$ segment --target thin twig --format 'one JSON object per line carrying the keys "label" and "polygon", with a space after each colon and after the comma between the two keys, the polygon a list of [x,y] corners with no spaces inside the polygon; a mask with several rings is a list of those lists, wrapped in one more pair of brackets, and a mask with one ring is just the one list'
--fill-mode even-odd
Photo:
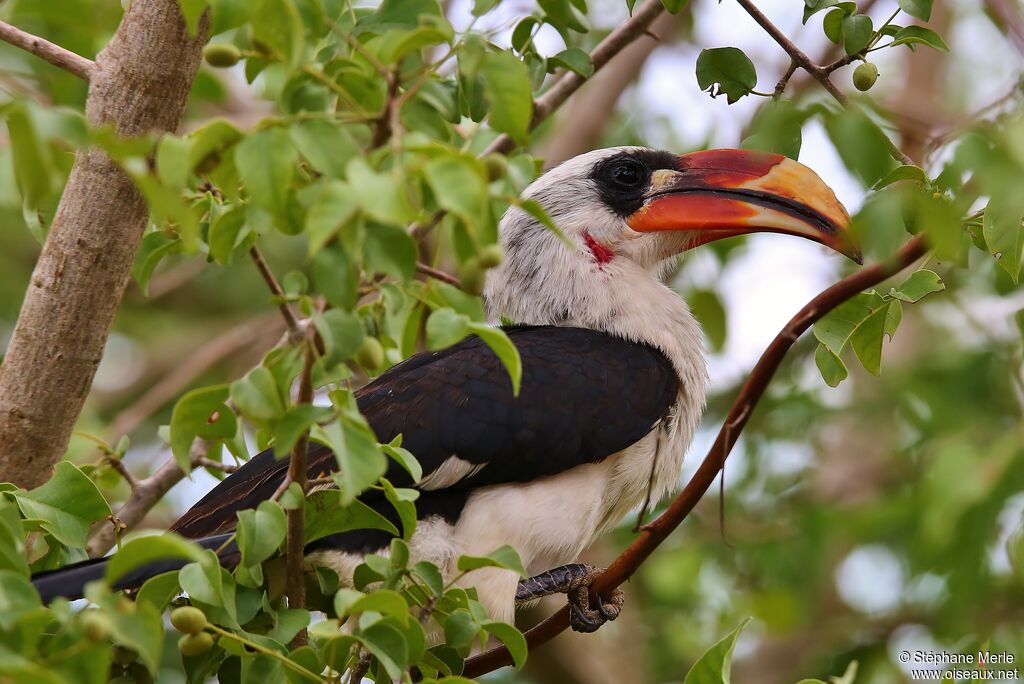
{"label": "thin twig", "polygon": [[456,277],[448,273],[421,262],[417,262],[416,267],[417,272],[435,279],[455,286],[461,288],[461,281]]}
{"label": "thin twig", "polygon": [[[909,266],[927,252],[924,238],[919,235],[907,242],[892,260],[862,268],[823,291],[798,312],[779,333],[761,356],[745,382],[725,419],[715,442],[686,486],[659,518],[644,527],[642,532],[593,584],[592,592],[603,596],[626,581],[667,537],[689,514],[714,482],[755,406],[763,395],[775,373],[798,337],[832,309],[867,289],[875,286]],[[531,650],[548,641],[568,627],[569,609],[568,605],[525,633],[528,645]],[[472,679],[513,662],[507,648],[498,647],[467,660],[463,675]]]}
{"label": "thin twig", "polygon": [[96,66],[94,62],[90,60],[44,39],[24,31],[4,22],[0,21],[0,40],[20,48],[42,59],[47,62],[72,74],[89,83]]}
{"label": "thin twig", "polygon": [[137,486],[137,482],[134,476],[129,471],[121,459],[118,456],[106,455],[105,460],[109,466],[119,473],[129,486],[130,490],[134,490]]}
{"label": "thin twig", "polygon": [[[828,70],[814,62],[759,10],[752,0],[736,0],[739,5],[782,47],[795,63],[820,83],[825,90],[838,102],[843,106],[852,108],[856,106],[832,83]],[[893,158],[906,165],[913,165],[913,160],[900,150],[898,146],[886,137],[889,151]]]}
{"label": "thin twig", "polygon": [[250,254],[261,275],[274,296],[282,300],[278,302],[278,307],[288,327],[290,334],[296,339],[300,339],[302,335],[302,329],[287,303],[283,300],[285,293],[257,247],[253,245],[250,249]]}
{"label": "thin twig", "polygon": [[[288,525],[286,557],[287,581],[286,590],[289,608],[302,608],[305,604],[304,539],[304,510],[301,505],[287,510],[287,521]],[[306,491],[307,479],[309,434],[307,429],[301,434],[292,451],[289,466],[289,479],[298,485],[302,491]],[[304,363],[300,378],[297,400],[297,406],[313,404],[312,372],[315,356],[311,341],[307,341],[304,357]],[[301,639],[301,643],[305,642],[305,632],[300,632]]]}
{"label": "thin twig", "polygon": [[193,466],[198,467],[204,467],[208,469],[215,470],[228,474],[232,474],[238,470],[239,466],[233,464],[225,463],[202,456],[193,461]]}

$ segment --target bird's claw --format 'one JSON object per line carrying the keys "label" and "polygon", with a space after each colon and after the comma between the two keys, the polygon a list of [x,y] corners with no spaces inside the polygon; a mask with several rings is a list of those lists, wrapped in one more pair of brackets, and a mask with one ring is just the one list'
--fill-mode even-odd
{"label": "bird's claw", "polygon": [[606,622],[615,620],[619,615],[624,603],[624,592],[619,588],[615,588],[608,599],[601,596],[596,596],[596,606],[591,607],[590,594],[590,585],[604,569],[595,569],[576,587],[568,592],[567,596],[570,606],[570,625],[574,631],[584,633],[592,633],[602,626]]}

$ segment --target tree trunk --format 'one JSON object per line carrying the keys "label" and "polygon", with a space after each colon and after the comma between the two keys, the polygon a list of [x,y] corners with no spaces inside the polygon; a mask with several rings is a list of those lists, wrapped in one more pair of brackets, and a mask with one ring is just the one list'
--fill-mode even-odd
{"label": "tree trunk", "polygon": [[[146,203],[132,182],[105,153],[94,148],[79,152],[56,213],[50,232],[35,268],[0,373],[0,479],[30,488],[48,479],[53,465],[63,457],[72,431],[87,396],[125,287],[148,215]],[[91,127],[112,126],[123,137],[176,130],[200,61],[208,27],[208,16],[201,19],[197,37],[188,34],[177,0],[137,0],[130,4],[112,41],[97,57],[86,105],[86,116]]]}

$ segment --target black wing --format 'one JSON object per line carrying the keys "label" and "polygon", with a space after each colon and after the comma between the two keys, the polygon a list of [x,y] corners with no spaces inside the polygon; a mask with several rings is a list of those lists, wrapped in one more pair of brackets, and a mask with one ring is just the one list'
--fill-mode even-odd
{"label": "black wing", "polygon": [[[515,398],[506,368],[480,338],[471,337],[443,351],[419,354],[395,366],[357,392],[358,406],[382,443],[402,433],[404,446],[420,461],[425,476],[418,488],[427,490],[417,503],[419,516],[457,514],[469,490],[486,485],[528,481],[601,460],[640,440],[665,416],[678,394],[678,375],[662,353],[650,347],[591,330],[559,327],[514,327],[506,331],[520,353],[523,369],[520,395]],[[287,461],[266,450],[227,478],[184,515],[172,529],[192,538],[219,533],[234,527],[236,512],[271,497],[287,471]],[[310,477],[315,477],[338,467],[331,450],[316,444],[310,450]],[[449,470],[440,487],[432,486],[429,478],[453,455],[466,463]],[[415,486],[402,468],[392,462],[387,477],[398,486]]]}

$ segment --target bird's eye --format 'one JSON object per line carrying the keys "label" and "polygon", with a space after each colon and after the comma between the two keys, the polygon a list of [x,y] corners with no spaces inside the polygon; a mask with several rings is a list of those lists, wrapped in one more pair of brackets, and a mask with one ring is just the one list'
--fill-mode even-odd
{"label": "bird's eye", "polygon": [[610,170],[611,180],[620,187],[626,189],[630,189],[638,187],[643,182],[644,170],[639,162],[632,160],[623,160],[616,163]]}

